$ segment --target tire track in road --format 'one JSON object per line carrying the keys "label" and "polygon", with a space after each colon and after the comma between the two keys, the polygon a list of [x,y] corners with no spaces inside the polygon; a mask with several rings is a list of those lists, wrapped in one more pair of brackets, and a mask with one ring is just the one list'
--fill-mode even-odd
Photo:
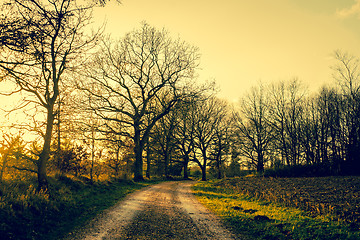
{"label": "tire track in road", "polygon": [[113,207],[105,211],[99,216],[92,220],[90,223],[68,237],[67,240],[73,240],[84,239],[89,240],[112,239],[195,239],[238,239],[228,230],[222,226],[218,217],[213,214],[199,203],[191,192],[192,181],[184,181],[180,182],[166,182],[151,186],[129,195]]}
{"label": "tire track in road", "polygon": [[220,220],[217,216],[212,213],[199,202],[191,192],[191,188],[192,182],[184,182],[179,185],[177,193],[182,207],[185,211],[191,217],[193,221],[199,229],[205,239],[223,239],[221,240],[238,239],[231,232],[222,225]]}
{"label": "tire track in road", "polygon": [[118,239],[194,239],[201,239],[201,234],[189,215],[185,214],[183,210],[179,207],[180,202],[177,197],[177,189],[178,183],[174,182],[167,182],[153,187],[151,196],[145,203],[143,211],[139,215],[135,217],[133,222],[125,229],[124,233],[125,234]]}
{"label": "tire track in road", "polygon": [[140,190],[128,195],[122,200],[112,207],[106,210],[93,219],[86,225],[82,227],[74,232],[69,234],[64,240],[78,240],[82,239],[87,240],[97,240],[104,239],[108,236],[110,232],[121,229],[128,225],[143,207],[144,202],[148,198],[152,191],[148,186],[147,188]]}

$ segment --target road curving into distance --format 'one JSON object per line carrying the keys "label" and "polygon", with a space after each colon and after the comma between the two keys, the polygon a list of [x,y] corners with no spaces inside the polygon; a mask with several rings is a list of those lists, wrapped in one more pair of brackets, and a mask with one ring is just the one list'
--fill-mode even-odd
{"label": "road curving into distance", "polygon": [[221,224],[220,219],[199,203],[191,192],[191,185],[195,183],[191,181],[176,181],[172,182],[165,182],[147,187],[128,195],[125,199],[121,201],[92,220],[87,225],[68,235],[65,240],[75,240],[82,239],[89,240],[112,239],[192,239],[225,239],[241,239],[233,234]]}

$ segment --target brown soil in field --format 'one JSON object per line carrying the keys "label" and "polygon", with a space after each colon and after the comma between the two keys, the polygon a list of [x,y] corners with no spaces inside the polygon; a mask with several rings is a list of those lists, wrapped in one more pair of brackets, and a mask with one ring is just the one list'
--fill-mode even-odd
{"label": "brown soil in field", "polygon": [[349,176],[345,177],[320,177],[298,178],[274,178],[252,177],[247,177],[230,179],[226,179],[217,183],[218,186],[225,188],[233,188],[238,192],[243,194],[273,202],[278,202],[289,206],[298,207],[314,215],[322,215],[331,214],[338,218],[349,222],[360,223],[360,177],[356,176]]}
{"label": "brown soil in field", "polygon": [[184,182],[166,182],[149,187],[131,194],[125,199],[93,220],[86,226],[69,235],[66,239],[152,239],[242,239],[233,234],[221,224],[219,219],[211,213],[197,201],[191,192],[190,186],[194,183],[188,180]]}

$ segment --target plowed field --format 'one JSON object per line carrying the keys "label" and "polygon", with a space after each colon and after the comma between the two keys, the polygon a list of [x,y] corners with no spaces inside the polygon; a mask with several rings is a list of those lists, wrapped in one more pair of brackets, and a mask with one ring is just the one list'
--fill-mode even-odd
{"label": "plowed field", "polygon": [[219,181],[214,185],[233,189],[242,194],[272,202],[278,202],[287,206],[297,207],[306,211],[313,215],[325,215],[329,214],[336,218],[359,226],[360,222],[360,177],[332,177],[310,178],[274,178],[252,177],[247,177],[228,179]]}

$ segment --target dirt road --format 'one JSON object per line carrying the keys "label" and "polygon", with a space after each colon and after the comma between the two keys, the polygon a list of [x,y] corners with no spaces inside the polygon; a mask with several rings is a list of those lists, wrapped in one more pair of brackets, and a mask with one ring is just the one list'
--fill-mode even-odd
{"label": "dirt road", "polygon": [[85,240],[106,239],[206,239],[239,239],[222,226],[218,218],[211,213],[197,201],[191,192],[190,186],[194,183],[190,181],[184,181],[182,182],[166,182],[148,187],[144,189],[131,194],[115,206],[109,209],[99,216],[91,221],[88,225],[69,235],[68,240],[87,239]]}

